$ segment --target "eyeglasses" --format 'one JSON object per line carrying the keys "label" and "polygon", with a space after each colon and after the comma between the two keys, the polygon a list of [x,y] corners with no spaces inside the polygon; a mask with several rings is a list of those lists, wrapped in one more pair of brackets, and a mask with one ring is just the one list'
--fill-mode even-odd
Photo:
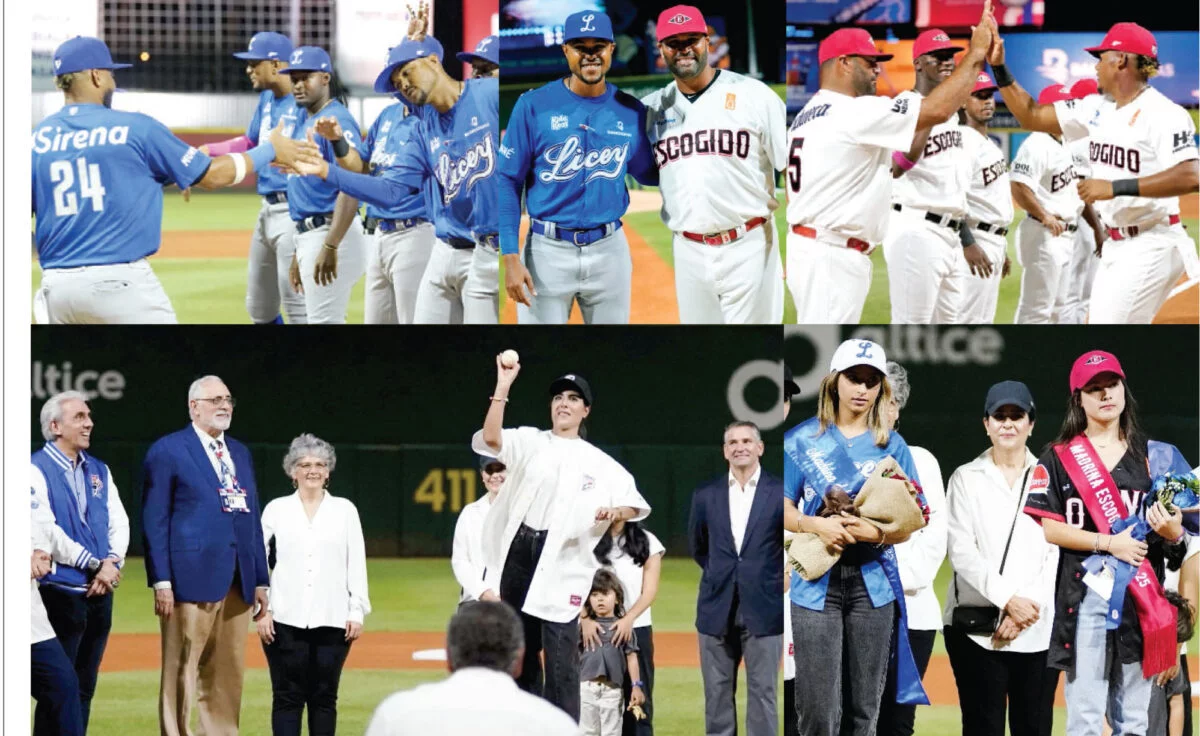
{"label": "eyeglasses", "polygon": [[210,403],[213,407],[218,407],[224,404],[228,404],[232,408],[236,406],[236,400],[231,396],[221,396],[219,397],[197,397],[195,401],[202,401]]}

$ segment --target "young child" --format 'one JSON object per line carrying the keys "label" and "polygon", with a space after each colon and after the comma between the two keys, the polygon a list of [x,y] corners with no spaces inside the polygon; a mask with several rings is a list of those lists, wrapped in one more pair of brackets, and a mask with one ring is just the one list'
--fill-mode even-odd
{"label": "young child", "polygon": [[587,616],[600,625],[601,646],[591,651],[581,646],[580,665],[581,710],[580,715],[580,736],[620,736],[622,729],[622,686],[626,676],[632,681],[630,704],[640,706],[645,700],[638,667],[636,638],[630,629],[628,638],[618,645],[612,642],[617,633],[615,622],[624,614],[623,587],[615,573],[604,567],[596,572],[585,606]]}

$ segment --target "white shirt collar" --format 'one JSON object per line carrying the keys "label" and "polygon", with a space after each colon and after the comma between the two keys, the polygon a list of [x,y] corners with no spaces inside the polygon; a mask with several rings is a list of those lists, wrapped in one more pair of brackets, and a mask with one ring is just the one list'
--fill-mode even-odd
{"label": "white shirt collar", "polygon": [[[748,480],[745,487],[748,489],[756,489],[761,473],[761,463],[756,467],[755,471]],[[732,488],[738,482],[731,469],[728,474],[728,485]]]}
{"label": "white shirt collar", "polygon": [[210,435],[199,427],[194,421],[190,424],[199,438],[203,447],[207,450],[210,450],[209,443],[215,440],[225,445],[224,433],[222,432],[215,438]]}

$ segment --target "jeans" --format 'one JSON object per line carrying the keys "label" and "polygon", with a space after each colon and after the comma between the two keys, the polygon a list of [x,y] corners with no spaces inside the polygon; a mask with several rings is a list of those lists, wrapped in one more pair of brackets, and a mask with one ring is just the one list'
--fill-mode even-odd
{"label": "jeans", "polygon": [[1004,736],[1006,717],[1010,736],[1052,736],[1054,699],[1060,671],[1047,667],[1047,651],[1025,652],[993,651],[980,646],[959,630],[947,626],[944,630],[945,646],[954,675],[960,703],[963,733],[975,736]]}
{"label": "jeans", "polygon": [[[625,711],[622,730],[622,736],[653,736],[652,721],[653,717],[654,653],[652,626],[646,626],[633,629],[636,636],[638,649],[637,656],[640,677],[644,684],[642,689],[646,699],[641,707],[647,718],[640,720],[636,719],[631,712]],[[624,685],[625,702],[629,702],[631,687],[631,682],[627,678]]]}
{"label": "jeans", "polygon": [[895,601],[874,609],[859,568],[840,562],[831,569],[824,610],[820,611],[806,609],[792,603],[792,620],[796,667],[795,689],[798,732],[804,736],[875,736],[880,704],[886,680],[897,611]]}
{"label": "jeans", "polygon": [[1076,632],[1074,674],[1068,674],[1065,690],[1067,706],[1067,732],[1073,736],[1098,736],[1102,733],[1106,709],[1113,736],[1146,736],[1148,729],[1148,717],[1153,681],[1142,676],[1141,662],[1121,664],[1108,646],[1108,633],[1105,628],[1109,603],[1089,589],[1079,607]]}
{"label": "jeans", "polygon": [[[917,706],[896,703],[896,668],[889,667],[888,680],[883,694],[878,722],[878,736],[913,736]],[[923,678],[929,663],[936,637],[936,630],[917,630],[909,629],[908,636],[910,644],[920,676]]]}
{"label": "jeans", "polygon": [[[86,731],[90,712],[90,706],[96,687],[100,665],[106,646],[112,622],[113,594],[86,597],[82,592],[72,592],[50,585],[44,585],[39,587],[49,620],[64,653],[74,668],[77,676],[81,719],[84,731]],[[47,719],[49,715],[40,705],[35,709],[34,734],[49,734]]]}
{"label": "jeans", "polygon": [[52,734],[56,736],[83,736],[85,732],[82,723],[78,680],[71,661],[67,657],[57,639],[50,639],[31,645],[31,695],[37,701],[36,712],[38,719],[34,734]]}
{"label": "jeans", "polygon": [[345,640],[345,629],[327,626],[305,629],[274,622],[275,640],[262,646],[268,662],[272,688],[272,731],[275,736],[300,736],[302,716],[306,705],[308,709],[308,733],[312,736],[332,736],[336,731],[338,687],[342,670],[351,644]]}

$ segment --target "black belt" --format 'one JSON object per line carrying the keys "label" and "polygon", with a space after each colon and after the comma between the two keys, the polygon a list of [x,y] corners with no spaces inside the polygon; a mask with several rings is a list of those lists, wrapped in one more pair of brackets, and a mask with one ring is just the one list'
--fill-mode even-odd
{"label": "black belt", "polygon": [[476,244],[474,240],[466,238],[456,237],[450,237],[444,240],[451,248],[459,250],[469,250],[474,248]]}
{"label": "black belt", "polygon": [[269,205],[274,205],[288,202],[286,191],[279,191],[277,192],[270,192],[262,196]]}
{"label": "black belt", "polygon": [[[945,215],[939,215],[925,210],[924,215],[925,220],[951,229],[956,231],[960,229],[963,222]],[[898,212],[902,210],[903,206],[899,204],[893,204],[892,209]]]}
{"label": "black belt", "polygon": [[405,219],[386,219],[367,217],[364,223],[364,227],[367,234],[373,234],[377,229],[381,232],[402,232],[413,228],[429,221],[421,217],[416,217]]}
{"label": "black belt", "polygon": [[332,223],[333,216],[331,212],[327,214],[316,215],[301,219],[296,224],[297,233],[304,233]]}
{"label": "black belt", "polygon": [[998,236],[1005,236],[1008,232],[1008,226],[1001,226],[985,222],[979,222],[976,226],[977,229],[983,232],[989,232]]}
{"label": "black belt", "polygon": [[519,539],[523,540],[527,539],[544,540],[548,533],[548,530],[536,530],[522,523],[519,527],[514,537],[514,541]]}

